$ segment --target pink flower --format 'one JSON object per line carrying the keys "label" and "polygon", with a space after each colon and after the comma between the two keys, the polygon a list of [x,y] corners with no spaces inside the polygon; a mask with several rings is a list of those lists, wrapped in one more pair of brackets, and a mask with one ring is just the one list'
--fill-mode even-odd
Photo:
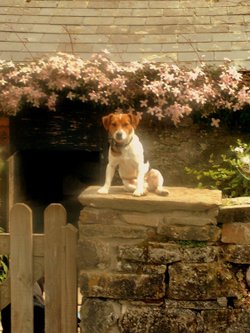
{"label": "pink flower", "polygon": [[218,128],[219,128],[220,124],[220,119],[218,119],[212,118],[211,121],[211,126]]}
{"label": "pink flower", "polygon": [[97,103],[99,100],[99,95],[94,91],[93,91],[88,94],[90,98],[90,100],[91,100]]}
{"label": "pink flower", "polygon": [[148,105],[148,100],[147,99],[145,100],[140,100],[140,106],[141,108],[145,107],[145,109]]}
{"label": "pink flower", "polygon": [[56,107],[57,95],[53,93],[51,96],[49,96],[47,103],[47,105],[49,109],[49,110],[54,111],[56,111]]}

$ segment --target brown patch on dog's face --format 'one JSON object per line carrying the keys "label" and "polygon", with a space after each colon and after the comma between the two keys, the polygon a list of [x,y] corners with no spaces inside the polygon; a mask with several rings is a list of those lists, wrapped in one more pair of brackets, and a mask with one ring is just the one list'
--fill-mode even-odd
{"label": "brown patch on dog's face", "polygon": [[121,113],[121,114],[112,113],[104,117],[102,117],[102,122],[105,129],[112,134],[113,133],[120,129],[122,129],[127,132],[131,132],[132,128],[135,129],[138,125],[140,120],[138,116],[137,115]]}
{"label": "brown patch on dog's face", "polygon": [[103,125],[104,127],[116,141],[124,141],[133,131],[138,125],[139,123],[139,118],[137,115],[129,114],[115,114],[113,113],[106,116],[105,115],[102,119]]}

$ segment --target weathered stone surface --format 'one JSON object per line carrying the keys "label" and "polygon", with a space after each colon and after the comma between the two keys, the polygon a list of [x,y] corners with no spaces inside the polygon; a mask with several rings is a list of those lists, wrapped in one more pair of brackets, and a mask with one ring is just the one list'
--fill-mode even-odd
{"label": "weathered stone surface", "polygon": [[81,333],[90,333],[94,332],[103,333],[120,333],[117,326],[117,322],[121,314],[121,306],[118,302],[106,301],[98,299],[87,299],[83,301],[81,309]]}
{"label": "weathered stone surface", "polygon": [[111,224],[117,222],[121,222],[119,219],[119,215],[117,211],[105,209],[99,209],[87,207],[86,207],[80,211],[79,223],[82,224]]}
{"label": "weathered stone surface", "polygon": [[222,236],[221,238],[222,242],[226,243],[241,244],[250,244],[250,223],[230,223],[226,224],[223,224],[222,229]]}
{"label": "weathered stone surface", "polygon": [[169,282],[168,297],[172,299],[185,300],[209,300],[216,299],[219,297],[232,297],[237,295],[237,282],[232,272],[226,265],[214,262],[216,263],[198,264],[194,264],[176,263],[170,266],[168,270],[169,272]]}
{"label": "weathered stone surface", "polygon": [[230,223],[239,222],[243,223],[250,222],[250,204],[246,204],[248,205],[238,205],[222,206],[220,209],[218,217],[218,223]]}
{"label": "weathered stone surface", "polygon": [[149,333],[177,333],[181,332],[186,333],[195,333],[201,332],[198,330],[199,324],[199,320],[194,312],[186,309],[170,309],[160,306],[139,306],[129,306],[124,309],[123,316],[119,321],[119,326],[122,333]]}
{"label": "weathered stone surface", "polygon": [[131,213],[127,212],[129,213],[122,213],[121,215],[121,219],[125,222],[129,224],[140,225],[148,226],[157,227],[162,220],[163,222],[163,215],[158,213],[153,213],[153,212],[149,214],[141,213]]}
{"label": "weathered stone surface", "polygon": [[140,262],[146,262],[148,258],[148,251],[147,246],[146,246],[142,244],[141,246],[123,245],[119,246],[118,249],[118,258],[123,259]]}
{"label": "weathered stone surface", "polygon": [[199,212],[176,211],[172,212],[166,213],[164,215],[164,223],[170,225],[177,225],[202,226],[206,225],[215,224],[217,223],[217,220],[215,216],[210,216],[207,211],[205,212]]}
{"label": "weathered stone surface", "polygon": [[79,269],[89,269],[98,268],[103,267],[101,268],[106,268],[110,265],[112,256],[115,254],[111,253],[111,249],[108,243],[103,241],[99,239],[93,238],[94,239],[83,237],[78,243],[78,265]]}
{"label": "weathered stone surface", "polygon": [[225,206],[245,206],[250,205],[250,197],[248,196],[241,196],[243,197],[227,198],[222,199],[222,205]]}
{"label": "weathered stone surface", "polygon": [[157,233],[161,235],[164,235],[167,239],[172,240],[184,240],[205,241],[216,241],[219,239],[220,235],[220,228],[213,226],[208,225],[204,226],[176,226],[161,224],[157,229]]}
{"label": "weathered stone surface", "polygon": [[218,297],[217,300],[218,305],[220,305],[222,307],[227,307],[228,303],[228,301],[226,297]]}
{"label": "weathered stone surface", "polygon": [[226,332],[226,330],[230,325],[231,324],[229,320],[229,313],[227,309],[220,309],[222,310],[217,310],[203,311],[202,313],[202,317],[204,324],[204,332],[209,333],[222,332]]}
{"label": "weathered stone surface", "polygon": [[218,307],[214,302],[176,302],[170,301],[168,305],[159,303],[159,305],[140,302],[117,302],[109,300],[91,299],[84,299],[81,311],[81,328],[83,333],[90,333],[94,332],[103,333],[195,333],[249,333],[250,321],[250,312],[246,310],[230,309]]}
{"label": "weathered stone surface", "polygon": [[150,263],[159,264],[167,264],[175,262],[180,261],[182,256],[181,255],[180,249],[178,245],[165,243],[149,243],[148,252],[148,260]]}
{"label": "weathered stone surface", "polygon": [[164,265],[157,265],[141,263],[137,262],[134,262],[123,260],[119,261],[118,261],[116,269],[119,272],[137,274],[150,274],[154,275],[165,274],[167,267]]}
{"label": "weathered stone surface", "polygon": [[204,247],[186,247],[188,248],[183,247],[182,250],[182,257],[183,261],[191,263],[205,263],[217,261],[220,256],[221,256],[222,252],[221,248],[217,246],[206,246]]}
{"label": "weathered stone surface", "polygon": [[246,281],[249,288],[250,288],[250,266],[249,266],[246,272]]}
{"label": "weathered stone surface", "polygon": [[140,274],[127,274],[104,272],[90,272],[82,271],[80,274],[80,281],[81,291],[84,297],[96,297],[118,299],[161,299],[165,294],[165,282],[164,284],[165,274],[158,275]]}
{"label": "weathered stone surface", "polygon": [[93,225],[85,224],[87,225],[82,225],[79,231],[80,237],[80,238],[85,237],[116,238],[122,238],[129,239],[127,238],[136,239],[147,239],[153,237],[154,233],[155,233],[153,229],[151,228],[144,227],[138,226],[130,226],[121,224],[117,225],[109,225],[91,224]]}
{"label": "weathered stone surface", "polygon": [[[117,200],[116,195],[111,199],[104,198],[104,208],[94,207],[84,208],[80,217],[79,264],[81,271],[79,280],[84,299],[82,310],[82,325],[83,333],[153,333],[250,333],[249,311],[240,309],[247,306],[243,297],[247,291],[246,282],[250,288],[250,269],[246,270],[244,265],[249,264],[250,256],[250,244],[220,244],[221,229],[229,231],[225,228],[244,228],[244,237],[249,223],[237,221],[215,225],[218,206],[198,208],[192,204],[189,209],[173,206],[171,202],[165,202],[166,198],[156,197],[150,194],[148,198],[134,198],[130,194],[118,193],[118,207],[112,207]],[[237,233],[232,229],[230,234],[223,233],[222,240],[236,239],[242,241],[242,234]],[[239,272],[242,272],[243,284],[239,283]],[[121,199],[128,196],[124,203]]]}
{"label": "weathered stone surface", "polygon": [[249,333],[250,323],[250,311],[244,310],[240,310],[227,309],[223,310],[218,310],[202,311],[202,317],[204,324],[204,332],[209,333],[214,333],[218,332],[227,333]]}
{"label": "weathered stone surface", "polygon": [[165,303],[166,307],[171,309],[174,308],[186,309],[195,310],[209,310],[213,309],[213,310],[217,309],[221,309],[222,307],[226,307],[226,305],[224,304],[222,305],[218,303],[218,299],[217,301],[185,301],[177,300],[179,301],[174,300],[166,299]]}
{"label": "weathered stone surface", "polygon": [[225,256],[225,260],[232,263],[241,264],[250,264],[250,245],[229,245],[224,248]]}
{"label": "weathered stone surface", "polygon": [[204,189],[193,189],[181,187],[174,187],[168,188],[170,192],[169,196],[165,197],[162,197],[153,193],[149,193],[148,195],[140,197],[135,197],[130,193],[125,192],[121,186],[115,186],[111,187],[110,194],[104,195],[97,193],[99,186],[91,186],[81,193],[78,198],[81,204],[85,206],[86,205],[93,207],[114,209],[139,212],[152,212],[156,211],[160,212],[168,210],[190,210],[201,211],[218,207],[221,203],[221,192],[216,190],[213,191]]}

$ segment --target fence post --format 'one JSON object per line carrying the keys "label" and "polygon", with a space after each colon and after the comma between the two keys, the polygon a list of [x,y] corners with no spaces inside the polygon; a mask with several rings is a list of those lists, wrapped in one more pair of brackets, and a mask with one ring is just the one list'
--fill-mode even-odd
{"label": "fence post", "polygon": [[72,225],[68,224],[68,225],[62,228],[63,241],[64,245],[62,272],[62,329],[61,333],[75,333],[77,330],[77,266],[76,261],[77,245],[77,236],[78,230]]}
{"label": "fence post", "polygon": [[10,265],[11,297],[11,331],[17,333],[33,333],[33,246],[32,223],[32,212],[29,207],[24,204],[15,204],[11,210],[10,215]]}
{"label": "fence post", "polygon": [[62,227],[66,225],[66,211],[62,205],[58,204],[51,204],[45,209],[44,216],[44,228],[45,232],[44,253],[45,279],[45,333],[58,333],[62,332],[61,322],[62,294],[61,296],[62,288],[62,274],[63,255],[62,257],[63,250]]}

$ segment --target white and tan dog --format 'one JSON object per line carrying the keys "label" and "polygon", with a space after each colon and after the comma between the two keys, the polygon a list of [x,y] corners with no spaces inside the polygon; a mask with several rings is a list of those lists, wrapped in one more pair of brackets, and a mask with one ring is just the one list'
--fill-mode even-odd
{"label": "white and tan dog", "polygon": [[109,191],[113,177],[118,166],[118,171],[124,185],[126,191],[133,192],[133,196],[142,196],[148,191],[154,191],[160,195],[168,195],[168,191],[163,188],[163,178],[160,172],[155,169],[149,169],[149,162],[144,163],[144,154],[143,147],[138,137],[134,131],[139,123],[139,116],[131,114],[117,114],[113,113],[102,118],[102,120],[104,127],[108,132],[110,137],[110,144],[108,162],[106,170],[106,177],[104,186],[99,189],[97,193],[105,194],[109,193]]}

